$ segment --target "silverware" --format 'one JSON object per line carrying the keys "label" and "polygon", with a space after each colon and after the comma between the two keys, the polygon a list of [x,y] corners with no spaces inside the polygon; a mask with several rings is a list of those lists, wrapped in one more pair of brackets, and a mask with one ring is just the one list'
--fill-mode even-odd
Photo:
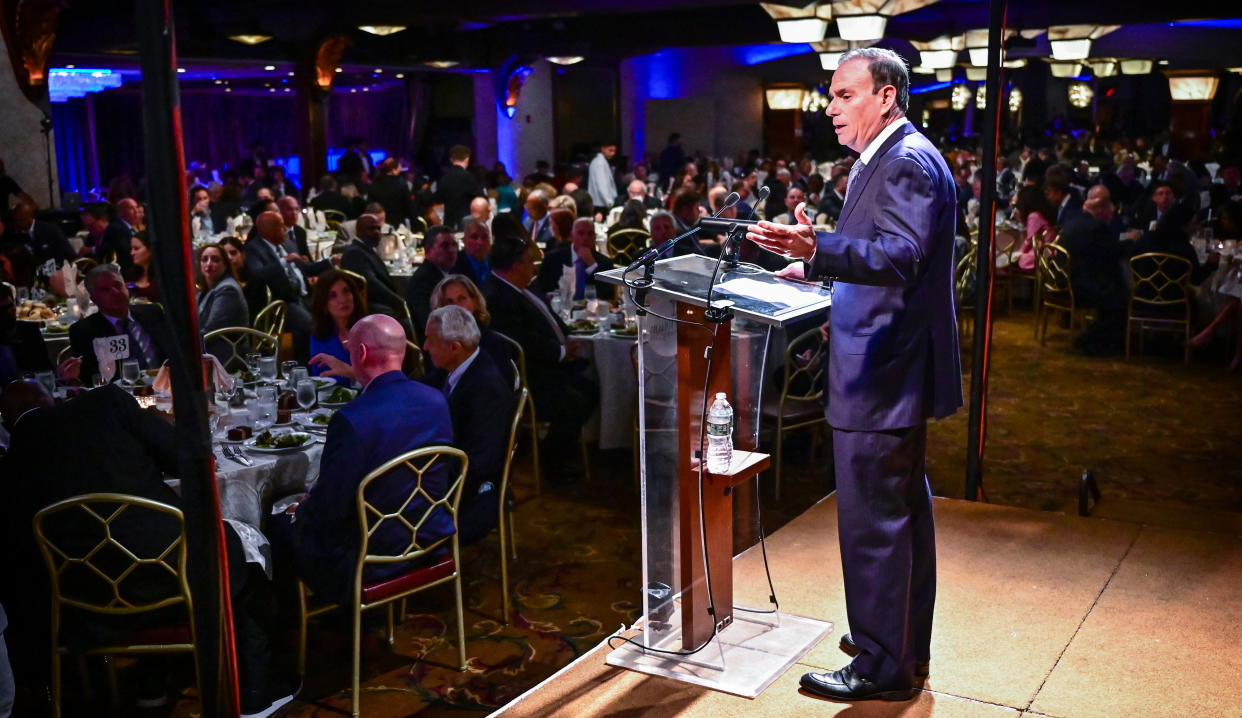
{"label": "silverware", "polygon": [[231,460],[240,465],[247,467],[253,466],[253,462],[242,454],[240,450],[228,444],[221,444],[221,448],[226,458]]}

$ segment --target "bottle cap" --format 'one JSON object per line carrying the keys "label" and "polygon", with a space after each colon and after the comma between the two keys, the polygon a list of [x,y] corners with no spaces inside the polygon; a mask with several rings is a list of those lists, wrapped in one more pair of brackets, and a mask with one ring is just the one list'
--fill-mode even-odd
{"label": "bottle cap", "polygon": [[716,399],[720,399],[722,400],[726,398],[726,393],[724,392],[717,392],[715,396]]}

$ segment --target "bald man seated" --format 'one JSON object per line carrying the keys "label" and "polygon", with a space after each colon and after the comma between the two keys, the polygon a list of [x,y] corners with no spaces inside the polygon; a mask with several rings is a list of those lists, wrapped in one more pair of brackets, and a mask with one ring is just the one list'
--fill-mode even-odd
{"label": "bald man seated", "polygon": [[[347,344],[355,377],[364,388],[359,396],[331,416],[317,482],[305,498],[268,522],[268,533],[277,551],[276,560],[292,561],[297,574],[318,595],[337,604],[352,597],[352,584],[360,546],[356,493],[360,482],[376,467],[405,452],[429,445],[452,445],[453,437],[450,413],[444,392],[407,379],[401,370],[406,348],[404,327],[387,315],[372,314],[359,320],[349,331]],[[414,487],[417,478],[409,471],[381,479],[368,494],[371,503],[385,512],[396,511]],[[372,553],[401,552],[409,542],[409,533],[398,522],[385,522],[371,538]],[[425,544],[455,532],[452,517],[441,510],[422,524],[418,538]],[[383,580],[411,569],[407,563],[370,565],[362,578],[367,583]],[[443,466],[423,479],[423,489],[434,498],[443,496],[452,479]],[[403,514],[415,524],[429,506],[422,498],[412,501]]]}

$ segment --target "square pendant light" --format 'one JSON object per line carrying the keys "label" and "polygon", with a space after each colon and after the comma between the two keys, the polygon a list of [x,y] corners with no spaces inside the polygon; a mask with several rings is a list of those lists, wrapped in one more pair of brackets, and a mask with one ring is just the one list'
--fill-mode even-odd
{"label": "square pendant light", "polygon": [[884,15],[878,14],[848,15],[836,15],[836,21],[840,37],[845,40],[852,41],[876,41],[884,38],[888,18]]}

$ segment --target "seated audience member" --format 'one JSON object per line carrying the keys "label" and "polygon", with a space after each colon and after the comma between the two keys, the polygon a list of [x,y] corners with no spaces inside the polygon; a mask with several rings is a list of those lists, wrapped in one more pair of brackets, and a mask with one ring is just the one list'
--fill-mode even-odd
{"label": "seated audience member", "polygon": [[102,244],[96,246],[95,258],[100,262],[116,262],[124,271],[128,270],[131,261],[131,239],[140,232],[138,228],[142,222],[142,206],[135,200],[128,197],[116,202],[114,219],[110,222],[104,234]]}
{"label": "seated audience member", "polygon": [[470,543],[481,538],[497,525],[501,476],[508,448],[509,431],[516,403],[512,384],[479,345],[480,337],[479,328],[470,312],[461,306],[445,306],[433,311],[428,319],[424,347],[436,368],[424,381],[447,395],[454,436],[453,445],[468,454],[469,464],[459,512],[458,530],[461,542]]}
{"label": "seated audience member", "polygon": [[92,381],[96,375],[102,375],[95,348],[95,339],[126,336],[128,346],[123,356],[114,357],[115,363],[111,377],[114,381],[121,376],[121,363],[126,359],[137,360],[142,369],[158,369],[167,357],[173,341],[170,327],[160,305],[131,305],[128,289],[116,267],[106,264],[92,268],[85,277],[85,285],[91,299],[99,309],[98,313],[83,318],[71,325],[69,332],[71,353],[81,359],[80,375],[86,381]]}
{"label": "seated audience member", "polygon": [[594,222],[589,218],[579,218],[572,223],[571,242],[547,253],[541,266],[536,284],[543,293],[556,292],[565,268],[572,268],[576,277],[574,299],[584,299],[588,283],[595,285],[597,298],[611,300],[616,293],[613,285],[595,279],[596,273],[610,271],[614,265],[609,258],[594,249],[596,241]]}
{"label": "seated audience member", "polygon": [[625,196],[619,196],[617,202],[620,205],[633,201],[638,202],[643,210],[653,210],[661,208],[658,200],[648,194],[646,182],[641,179],[635,178],[627,185],[627,191]]}
{"label": "seated audience member", "polygon": [[106,233],[111,223],[109,209],[106,203],[96,202],[84,205],[80,211],[80,219],[83,229],[88,233],[78,254],[81,257],[95,257],[97,248],[103,246]]}
{"label": "seated audience member", "polygon": [[245,264],[245,244],[235,236],[229,236],[221,239],[219,244],[223,249],[232,268],[234,277],[242,288],[250,316],[250,322],[268,303],[268,289],[262,280],[255,280],[250,276],[249,271]]}
{"label": "seated audience member", "polygon": [[216,232],[211,215],[211,202],[208,190],[201,186],[191,188],[189,205],[192,228],[194,219],[199,220],[199,227],[198,234],[202,235],[211,236]]}
{"label": "seated audience member", "polygon": [[[277,211],[265,211],[257,217],[255,227],[258,235],[245,243],[244,260],[249,283],[262,282],[271,293],[271,300],[282,300],[286,302],[286,329],[293,334],[295,351],[298,356],[305,356],[311,319],[304,303],[309,297],[311,278],[333,267],[329,260],[310,262],[298,252],[295,244],[288,238],[282,217]],[[250,307],[251,312],[261,311],[264,306]]]}
{"label": "seated audience member", "polygon": [[4,244],[24,246],[29,252],[37,271],[50,260],[54,262],[56,268],[36,272],[47,277],[66,261],[72,261],[75,257],[71,246],[58,225],[35,218],[36,207],[28,202],[19,202],[13,209],[7,227],[7,235],[1,240]]}
{"label": "seated audience member", "polygon": [[534,190],[527,197],[525,203],[527,218],[524,223],[524,227],[535,243],[542,246],[552,239],[550,222],[548,218],[549,209],[548,198],[541,190]]}
{"label": "seated audience member", "polygon": [[338,384],[349,385],[356,378],[349,362],[349,352],[345,345],[350,330],[367,312],[366,290],[356,278],[341,270],[329,270],[320,276],[316,283],[312,300],[311,313],[313,324],[310,340],[311,358],[308,365],[312,375],[317,376],[321,375],[334,378]]}
{"label": "seated audience member", "polygon": [[568,245],[571,239],[572,229],[576,217],[572,210],[560,208],[550,210],[548,217],[551,234],[551,238],[546,243],[543,249],[546,256],[559,247]]}
{"label": "seated audience member", "polygon": [[490,229],[493,216],[492,217],[491,203],[487,197],[479,196],[471,200],[469,207],[469,216],[488,225]]}
{"label": "seated audience member", "polygon": [[[173,427],[156,413],[141,409],[134,398],[117,386],[98,387],[57,406],[39,383],[19,380],[0,393],[0,413],[11,434],[10,450],[5,459],[5,481],[0,485],[7,514],[9,574],[27,578],[2,598],[14,617],[13,626],[23,625],[30,647],[43,658],[47,640],[48,574],[36,547],[30,526],[37,510],[61,500],[88,493],[121,493],[180,507],[181,499],[164,480],[179,470]],[[271,676],[270,617],[270,588],[262,567],[247,561],[239,537],[227,526],[225,536],[242,693],[242,715],[267,715],[293,698],[293,689]],[[180,533],[174,517],[148,513],[121,515],[109,523],[110,535],[142,556],[158,556]],[[64,630],[92,641],[116,641],[137,629],[169,622],[169,615],[109,616],[79,613],[69,615]],[[136,573],[123,584],[127,597],[144,602],[177,590],[172,575],[159,571]],[[82,521],[46,524],[47,528],[61,545],[90,546],[99,540],[98,526]],[[86,593],[103,587],[84,572],[66,571],[61,578]],[[103,570],[118,573],[129,560],[100,553],[98,562]],[[65,451],[63,436],[75,436],[73,451]],[[145,674],[159,665],[155,660],[142,666]]]}
{"label": "seated audience member", "polygon": [[366,281],[367,302],[370,312],[389,315],[408,328],[406,332],[413,333],[407,318],[405,303],[385,263],[378,253],[381,231],[382,220],[371,214],[364,214],[357,222],[357,236],[341,255],[340,268],[360,274]]}
{"label": "seated audience member", "polygon": [[1157,224],[1177,203],[1172,187],[1165,181],[1153,181],[1148,189],[1148,199],[1136,203],[1136,207],[1129,220],[1129,227],[1143,232],[1154,230]]}
{"label": "seated audience member", "polygon": [[[350,600],[360,546],[357,490],[360,483],[373,469],[401,454],[424,446],[453,444],[452,424],[444,393],[406,378],[401,369],[406,350],[406,336],[402,326],[389,316],[372,314],[359,320],[350,331],[347,343],[351,364],[363,389],[356,399],[334,413],[329,424],[318,479],[306,497],[269,521],[269,530],[274,546],[291,557],[299,577],[319,596],[337,604]],[[385,477],[369,491],[368,501],[382,511],[396,511],[408,497],[418,478],[405,470]],[[410,542],[409,531],[396,521],[387,521],[370,538],[370,548],[375,554],[403,552]],[[454,533],[453,519],[447,511],[437,510],[421,524],[418,540],[424,545]],[[452,479],[449,464],[442,463],[422,478],[422,489],[436,499],[444,496]],[[369,564],[363,575],[363,582],[376,582],[411,569],[408,563]],[[419,496],[402,513],[412,524],[421,520],[429,503]]]}
{"label": "seated audience member", "polygon": [[494,329],[514,339],[523,348],[528,380],[539,417],[551,423],[541,454],[549,460],[544,469],[553,480],[573,480],[581,469],[571,464],[579,454],[576,448],[582,426],[590,416],[598,400],[598,389],[584,374],[584,363],[574,357],[572,345],[566,343],[566,327],[551,311],[546,302],[527,288],[536,273],[529,245],[517,238],[504,238],[493,247],[490,257],[495,281],[484,290]]}
{"label": "seated audience member", "polygon": [[[18,320],[16,301],[10,285],[0,284],[0,388],[19,378],[26,372],[51,371],[53,367],[38,323]],[[81,362],[75,357],[68,357],[56,368],[59,378],[67,380],[77,378]]]}
{"label": "seated audience member", "polygon": [[492,235],[487,225],[471,217],[467,217],[464,221],[463,251],[459,251],[454,273],[467,275],[480,287],[486,287],[490,281],[491,269],[488,256],[492,246]]}
{"label": "seated audience member", "polygon": [[836,172],[830,188],[826,188],[817,209],[818,214],[823,216],[828,221],[837,222],[844,204],[846,191],[848,184],[848,171]]}
{"label": "seated audience member", "polygon": [[[673,199],[672,215],[676,222],[676,234],[682,234],[694,226],[706,210],[702,208],[700,196],[695,191],[688,190],[680,193]],[[673,250],[673,256],[682,256],[688,254],[707,254],[696,232],[676,244]]]}
{"label": "seated audience member", "polygon": [[431,296],[437,285],[446,277],[452,273],[458,260],[458,248],[457,241],[451,229],[443,225],[437,225],[427,229],[422,242],[425,260],[412,275],[407,285],[406,302],[411,312],[416,334],[420,337],[424,337],[423,330],[431,310]]}
{"label": "seated audience member", "polygon": [[1070,253],[1070,278],[1076,306],[1095,310],[1096,318],[1075,341],[1075,346],[1085,353],[1093,355],[1116,354],[1124,344],[1125,313],[1129,292],[1125,282],[1125,250],[1112,226],[1114,209],[1106,189],[1084,203],[1084,214],[1072,220],[1062,228],[1058,243]]}
{"label": "seated audience member", "polygon": [[1153,252],[1175,255],[1186,259],[1191,265],[1190,283],[1196,285],[1202,283],[1218,266],[1219,257],[1214,253],[1209,256],[1207,263],[1201,264],[1196,251],[1190,243],[1190,237],[1188,229],[1195,221],[1194,214],[1191,210],[1183,206],[1175,206],[1160,218],[1154,230],[1146,232],[1131,246],[1131,256]]}
{"label": "seated audience member", "polygon": [[607,228],[606,234],[610,236],[617,231],[625,229],[634,229],[648,231],[645,224],[646,214],[646,209],[641,201],[631,199],[622,206],[622,210],[616,222]]}
{"label": "seated audience member", "polygon": [[513,378],[515,364],[510,345],[489,327],[491,318],[487,308],[487,302],[476,285],[466,275],[452,274],[445,277],[434,289],[429,303],[433,311],[445,306],[459,306],[471,313],[480,332],[480,349],[489,356],[506,377]]}
{"label": "seated audience member", "polygon": [[292,241],[298,254],[309,260],[311,256],[306,230],[297,223],[301,217],[301,207],[296,196],[286,195],[279,198],[276,203],[277,210],[280,214],[286,230],[287,238]]}
{"label": "seated audience member", "polygon": [[1055,213],[1055,217],[1047,217],[1049,221],[1058,226],[1063,226],[1071,220],[1082,214],[1082,199],[1070,185],[1071,174],[1069,167],[1063,164],[1054,164],[1045,171],[1043,192]]}
{"label": "seated audience member", "polygon": [[536,244],[517,216],[511,213],[502,213],[493,218],[491,236],[493,240],[500,237],[511,237],[518,238],[531,247],[533,256],[537,261],[541,261],[544,254],[543,250]]}
{"label": "seated audience member", "polygon": [[130,291],[131,297],[138,297],[153,302],[158,302],[160,298],[159,292],[154,280],[154,272],[151,265],[153,259],[146,234],[139,234],[130,239],[130,245],[131,269],[128,273],[131,278],[127,286]]}
{"label": "seated audience member", "polygon": [[1041,231],[1044,232],[1044,243],[1050,243],[1056,240],[1054,235],[1056,228],[1052,226],[1051,218],[1055,214],[1055,210],[1037,186],[1029,185],[1019,190],[1016,199],[1016,211],[1024,226],[1023,239],[1019,250],[1018,267],[1023,270],[1033,270],[1036,265],[1037,254],[1036,240]]}
{"label": "seated audience member", "polygon": [[323,175],[318,184],[318,193],[309,202],[310,206],[317,211],[336,211],[348,216],[352,208],[352,202],[340,193],[336,179],[331,175]]}
{"label": "seated audience member", "polygon": [[677,236],[676,220],[671,213],[661,210],[652,215],[649,221],[649,230],[651,235],[650,242],[650,247],[657,247],[661,245],[665,242]]}
{"label": "seated audience member", "polygon": [[[197,251],[195,284],[198,291],[197,305],[200,333],[206,334],[214,330],[231,327],[250,327],[250,314],[242,288],[236,278],[233,267],[229,261],[224,247],[219,244],[207,244]],[[204,350],[226,363],[233,354],[232,346],[224,339],[216,339],[206,345]]]}
{"label": "seated audience member", "polygon": [[[785,196],[785,203],[786,211],[776,217],[775,222],[781,224],[798,224],[794,214],[798,205],[806,202],[806,193],[802,188],[795,186],[788,189]],[[808,205],[806,208],[806,213],[813,223],[815,217],[815,208]]]}

